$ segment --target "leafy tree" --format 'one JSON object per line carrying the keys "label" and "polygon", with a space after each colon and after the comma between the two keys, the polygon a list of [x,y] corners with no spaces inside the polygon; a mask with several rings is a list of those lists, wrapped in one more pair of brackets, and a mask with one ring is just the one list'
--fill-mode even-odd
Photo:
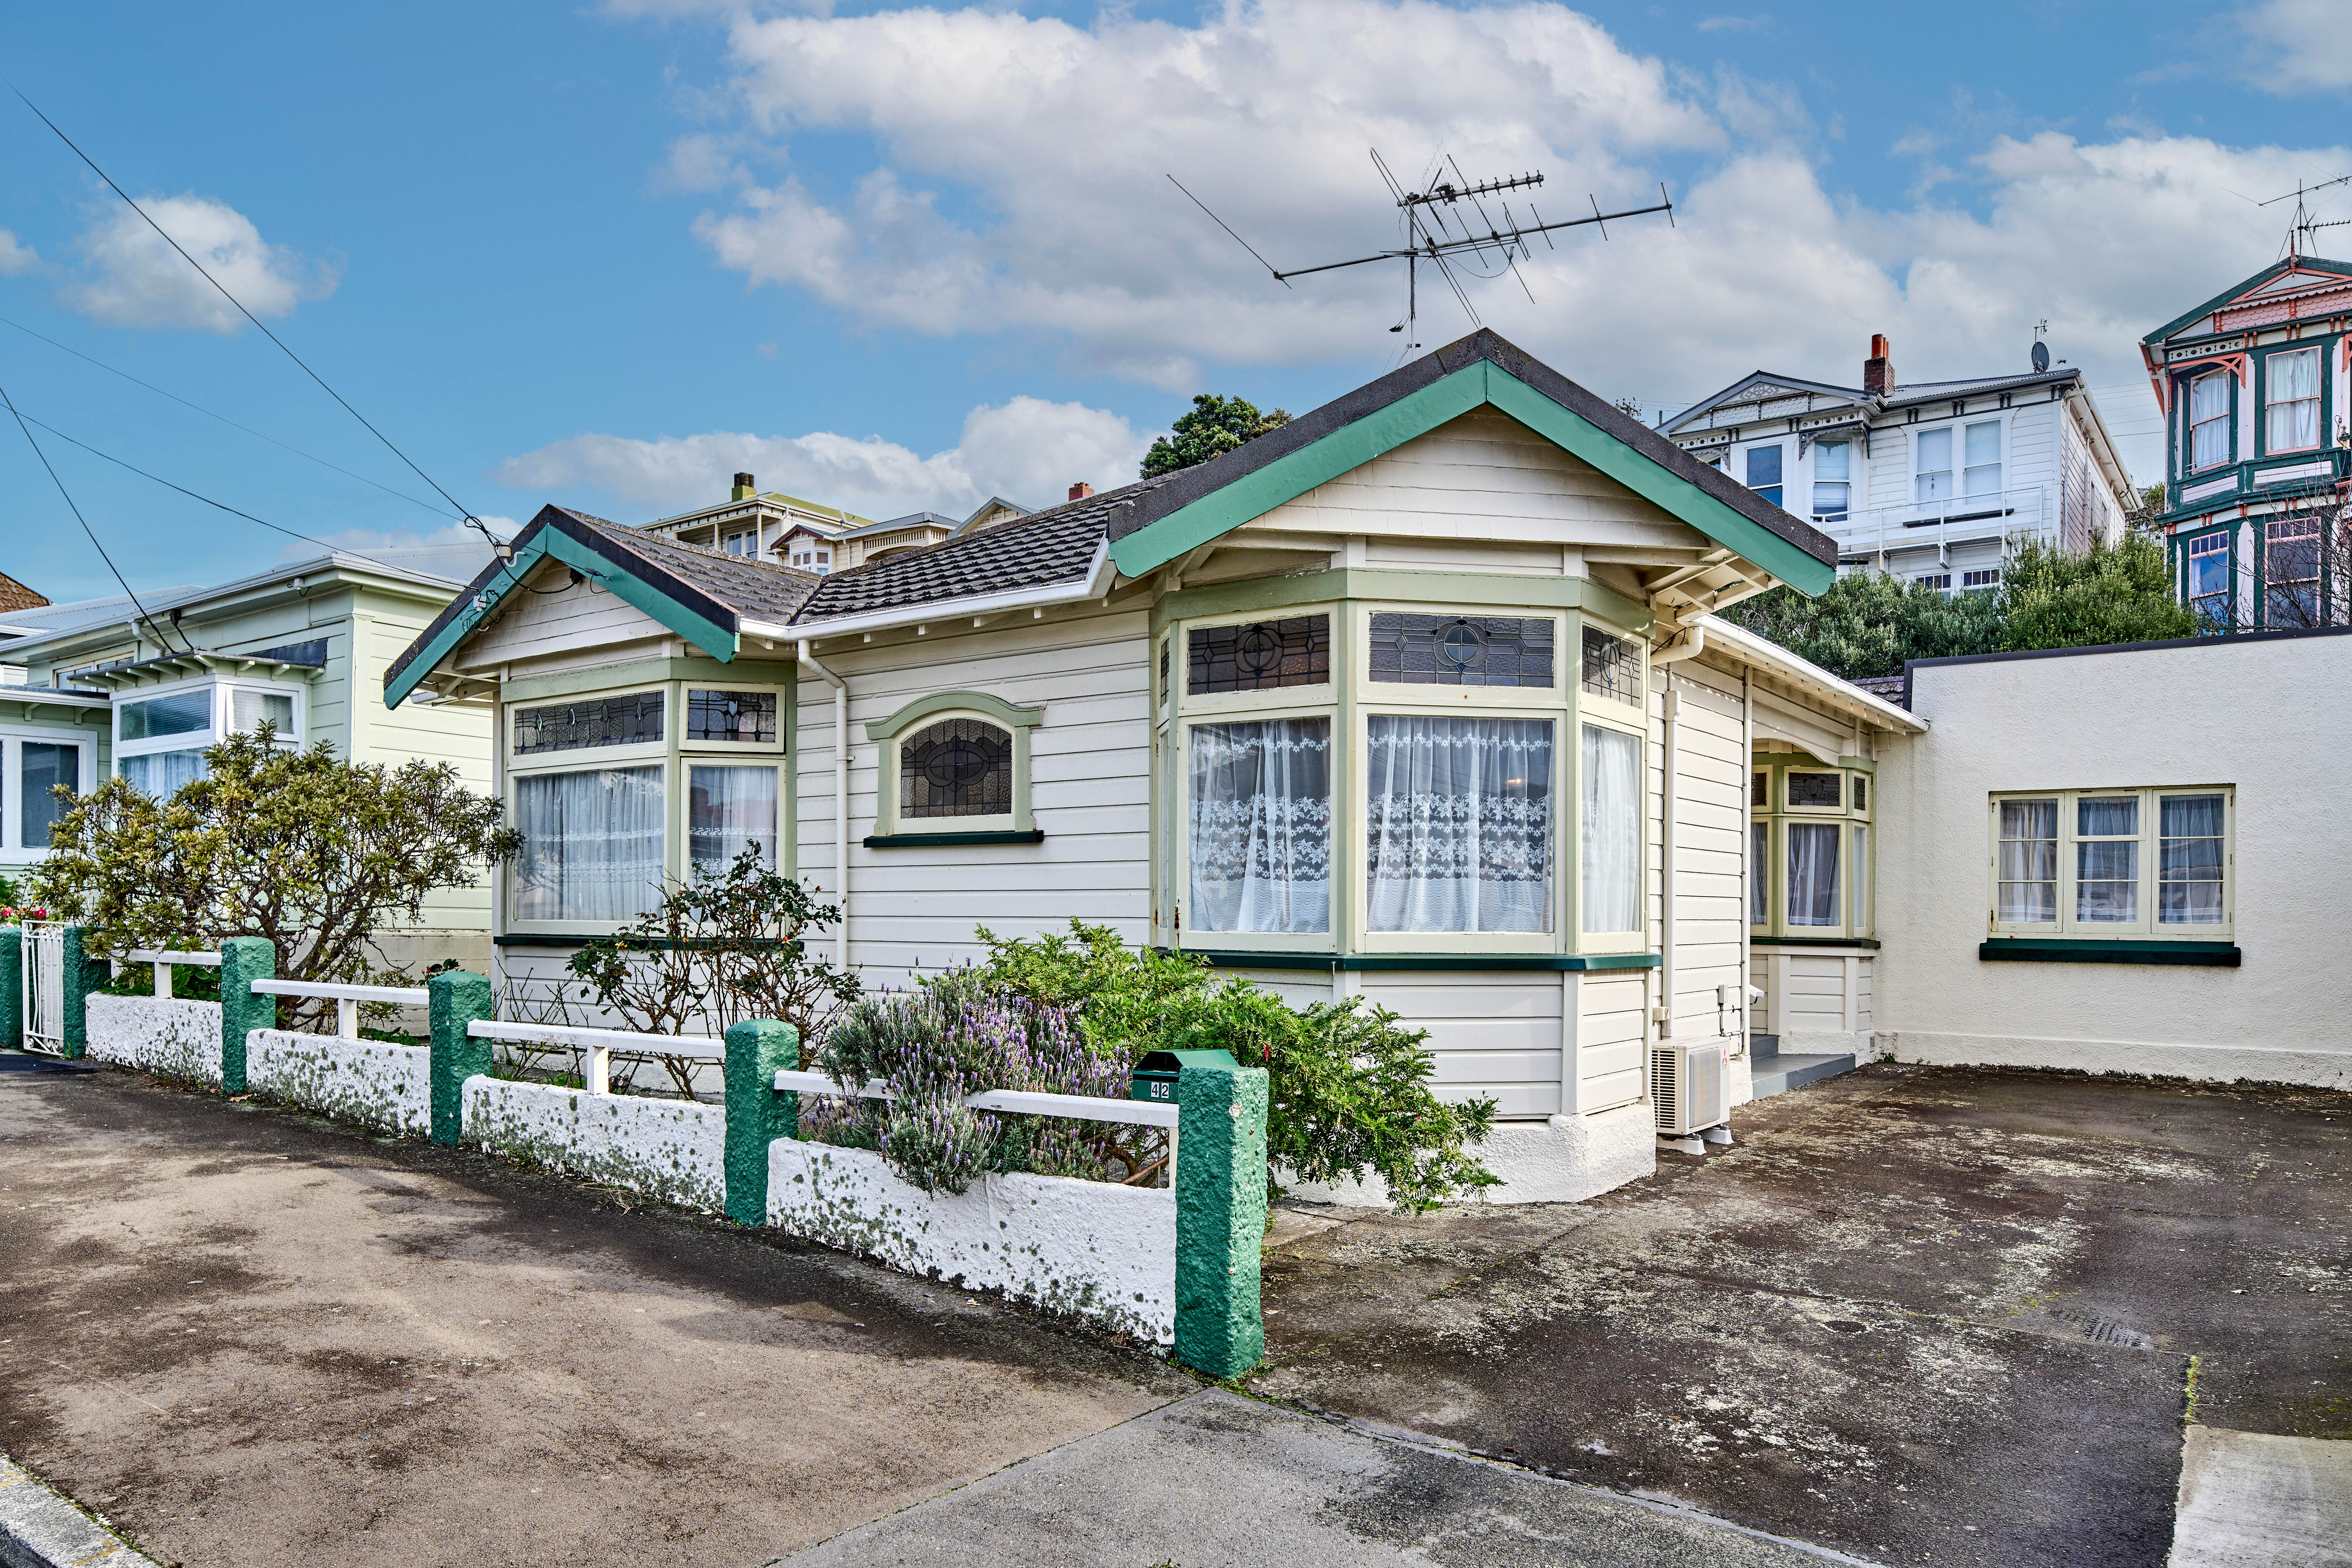
{"label": "leafy tree", "polygon": [[[503,826],[501,803],[465,789],[453,764],[412,761],[394,769],[341,761],[326,742],[300,751],[277,746],[268,724],[205,748],[206,775],[158,800],[117,777],[70,802],[51,830],[51,854],[31,875],[33,891],[63,916],[81,921],[97,950],[214,948],[229,936],[262,936],[278,948],[279,975],[297,980],[361,982],[383,976],[373,941],[382,930],[420,922],[426,898],[439,889],[473,886],[490,860],[513,853],[520,836]],[[280,998],[280,1022],[302,1027],[332,1016],[331,1000]]]}
{"label": "leafy tree", "polygon": [[1265,414],[1246,400],[1203,393],[1193,397],[1193,407],[1173,422],[1170,435],[1155,440],[1143,460],[1139,476],[1147,479],[1202,463],[1289,422],[1290,416],[1281,408]]}
{"label": "leafy tree", "polygon": [[2193,613],[2177,599],[2161,543],[2147,533],[2131,531],[2115,546],[2095,538],[2088,552],[2075,556],[2031,542],[2015,553],[2006,570],[2000,595],[2005,620],[2000,648],[2012,650],[2102,645],[2189,637],[2197,632]]}

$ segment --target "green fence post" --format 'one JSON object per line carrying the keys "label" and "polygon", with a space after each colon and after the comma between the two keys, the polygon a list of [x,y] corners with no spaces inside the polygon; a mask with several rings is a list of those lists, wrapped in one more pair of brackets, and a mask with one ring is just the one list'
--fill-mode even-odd
{"label": "green fence post", "polygon": [[491,1074],[494,1064],[494,1042],[469,1035],[468,1024],[494,1017],[490,982],[482,974],[458,970],[435,974],[428,979],[429,1068],[431,1097],[431,1139],[436,1143],[453,1146],[459,1142],[463,1129],[463,1086],[469,1077]]}
{"label": "green fence post", "polygon": [[21,1049],[23,1031],[23,931],[20,925],[0,925],[0,1048]]}
{"label": "green fence post", "polygon": [[800,1069],[799,1037],[793,1025],[775,1020],[747,1020],[730,1026],[725,1033],[725,1094],[724,1170],[727,1215],[740,1225],[759,1226],[767,1222],[770,1145],[775,1139],[797,1137],[797,1093],[774,1089],[773,1078],[778,1071]]}
{"label": "green fence post", "polygon": [[1178,1078],[1179,1147],[1174,1181],[1177,1205],[1175,1359],[1221,1380],[1246,1373],[1263,1360],[1264,1340],[1260,1295],[1262,1250],[1266,1215],[1268,1076],[1264,1068],[1238,1067],[1228,1058],[1222,1066],[1187,1060]]}
{"label": "green fence post", "polygon": [[273,994],[253,993],[249,986],[254,980],[275,978],[276,950],[266,938],[233,936],[221,943],[220,984],[223,1034],[221,1072],[221,1091],[232,1097],[247,1093],[247,1039],[251,1031],[277,1026],[277,999]]}
{"label": "green fence post", "polygon": [[82,1058],[88,1054],[86,994],[103,986],[110,977],[110,964],[107,959],[88,956],[84,951],[84,927],[68,924],[61,929],[63,992],[60,1025],[60,1055],[67,1058]]}

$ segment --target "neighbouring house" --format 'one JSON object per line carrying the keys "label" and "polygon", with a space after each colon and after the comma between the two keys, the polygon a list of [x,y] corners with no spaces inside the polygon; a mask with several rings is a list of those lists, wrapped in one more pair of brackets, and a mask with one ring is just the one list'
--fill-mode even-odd
{"label": "neighbouring house", "polygon": [[1025,515],[1028,510],[994,496],[961,521],[925,510],[879,522],[778,493],[758,491],[752,473],[738,472],[730,501],[642,524],[645,531],[687,544],[701,545],[729,554],[776,561],[814,575],[825,575],[940,542],[966,530],[989,527],[1008,518]]}
{"label": "neighbouring house", "polygon": [[[1989,591],[1998,585],[2011,548],[2026,539],[2075,552],[2119,537],[2137,498],[2083,373],[2063,363],[2019,374],[1913,384],[1897,382],[1887,338],[1873,336],[1860,386],[1833,385],[1760,370],[1664,421],[1662,431],[1674,442],[1833,537],[1842,570],[1878,570],[1949,592]],[[2037,366],[2048,357],[2036,344]]]}
{"label": "neighbouring house", "polygon": [[2347,429],[2347,395],[2352,395],[2352,264],[2292,253],[2147,335],[2140,347],[2167,432],[2166,510],[2158,517],[2182,599],[2213,629],[2316,626],[2347,623],[2347,506],[2352,500],[2352,429]]}
{"label": "neighbouring house", "polygon": [[[1817,593],[1834,579],[1833,541],[1494,335],[1480,331],[1201,467],[971,529],[929,547],[823,576],[548,507],[385,672],[385,701],[496,704],[498,782],[530,847],[499,876],[496,943],[502,985],[555,985],[572,950],[645,908],[658,885],[755,847],[845,907],[831,949],[871,985],[901,985],[981,952],[974,927],[1030,934],[1092,920],[1305,1000],[1363,994],[1426,1028],[1444,1090],[1493,1096],[1504,1120],[1492,1150],[1508,1199],[1582,1197],[1654,1168],[1655,1052],[1724,1048],[1733,1099],[1748,1095],[1748,975],[1777,984],[1779,1039],[1850,1062],[1872,1037],[1875,908],[1844,889],[1873,881],[1875,767],[1885,745],[1925,728],[1907,711],[1707,614],[1778,583]],[[1751,773],[1766,773],[1765,854],[1799,856],[1785,916],[1748,922]]]}
{"label": "neighbouring house", "polygon": [[[380,689],[385,667],[491,553],[486,546],[412,546],[358,554],[337,552],[289,562],[216,587],[184,586],[92,601],[0,615],[0,873],[19,873],[45,856],[47,826],[58,811],[52,783],[86,792],[113,773],[160,795],[203,773],[203,749],[226,733],[270,721],[291,744],[328,741],[346,758],[394,765],[415,758],[455,763],[469,788],[491,786],[488,715],[461,704],[412,703],[390,713],[352,695]],[[419,927],[386,940],[383,952],[394,963],[454,956],[473,964],[488,963],[488,890],[479,887],[436,891]]]}
{"label": "neighbouring house", "polygon": [[[36,609],[49,605],[51,601],[5,574],[0,574],[0,613]],[[0,627],[0,632],[5,632],[5,627]]]}

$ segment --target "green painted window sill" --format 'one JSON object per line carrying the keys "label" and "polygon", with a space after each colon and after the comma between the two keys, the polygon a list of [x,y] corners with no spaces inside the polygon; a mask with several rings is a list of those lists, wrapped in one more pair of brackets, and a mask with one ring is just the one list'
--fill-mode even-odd
{"label": "green painted window sill", "polygon": [[[1601,954],[1598,955],[1444,953],[1332,953],[1181,950],[1186,955],[1205,960],[1213,967],[1342,972],[1570,972],[1653,968],[1661,965],[1661,956],[1654,953]],[[1178,950],[1157,949],[1164,954]]]}
{"label": "green painted window sill", "polygon": [[1017,845],[1033,845],[1041,843],[1045,836],[1042,830],[1033,829],[1024,831],[905,833],[866,836],[862,842],[866,848],[892,848]]}
{"label": "green painted window sill", "polygon": [[1980,961],[2127,963],[2241,967],[2242,951],[2234,942],[2221,942],[2041,938],[1988,939],[1978,947]]}
{"label": "green painted window sill", "polygon": [[1878,939],[1852,937],[1830,938],[1823,937],[1750,936],[1750,947],[1843,947],[1876,949],[1882,945]]}

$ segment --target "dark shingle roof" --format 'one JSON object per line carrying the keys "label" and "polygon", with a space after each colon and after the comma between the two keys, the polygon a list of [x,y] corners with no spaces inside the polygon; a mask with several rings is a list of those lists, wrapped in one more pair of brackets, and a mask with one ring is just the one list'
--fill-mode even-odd
{"label": "dark shingle roof", "polygon": [[1888,676],[1849,678],[1849,683],[1887,701],[1905,707],[1908,707],[1907,675],[1897,674]]}
{"label": "dark shingle roof", "polygon": [[760,619],[787,620],[808,598],[821,579],[809,573],[751,556],[733,556],[710,547],[684,543],[667,536],[589,516],[568,509],[562,510],[568,517],[641,559],[700,589],[728,607]]}
{"label": "dark shingle roof", "polygon": [[1076,581],[1085,574],[1115,512],[1171,477],[1164,476],[1087,497],[934,545],[825,577],[794,618],[799,623]]}

